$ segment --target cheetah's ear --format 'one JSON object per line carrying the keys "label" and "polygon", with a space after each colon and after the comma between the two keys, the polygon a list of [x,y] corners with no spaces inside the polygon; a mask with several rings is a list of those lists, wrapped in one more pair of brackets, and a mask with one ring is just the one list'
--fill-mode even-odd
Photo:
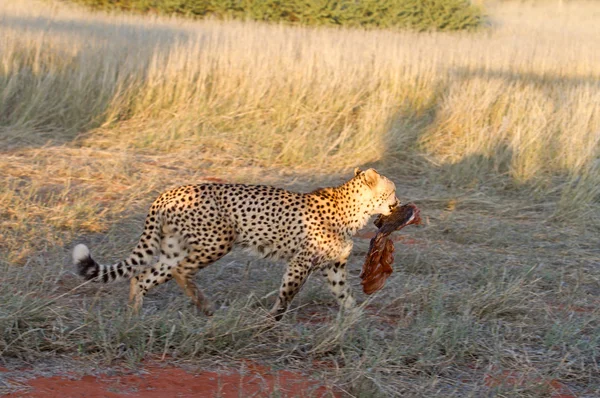
{"label": "cheetah's ear", "polygon": [[362,171],[361,172],[360,168],[356,167],[354,171],[354,175],[355,177],[359,175]]}
{"label": "cheetah's ear", "polygon": [[374,187],[377,183],[379,179],[379,174],[374,169],[370,168],[364,172],[365,177],[367,185],[371,186],[369,187]]}

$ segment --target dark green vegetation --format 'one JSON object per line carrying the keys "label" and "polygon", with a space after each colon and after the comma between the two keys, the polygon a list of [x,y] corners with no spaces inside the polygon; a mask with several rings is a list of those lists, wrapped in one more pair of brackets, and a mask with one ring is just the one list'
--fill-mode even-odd
{"label": "dark green vegetation", "polygon": [[113,0],[69,0],[100,10],[122,10],[146,13],[151,12],[170,15],[175,14],[198,18],[238,19],[289,23],[307,25],[333,25],[353,27],[384,28],[408,28],[420,31],[431,30],[455,30],[472,29],[481,25],[484,19],[482,11],[479,7],[473,5],[467,0],[291,0]]}

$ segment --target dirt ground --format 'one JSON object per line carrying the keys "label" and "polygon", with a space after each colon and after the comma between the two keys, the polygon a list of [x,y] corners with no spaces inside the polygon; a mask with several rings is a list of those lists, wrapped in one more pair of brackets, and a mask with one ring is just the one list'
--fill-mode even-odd
{"label": "dirt ground", "polygon": [[225,398],[244,397],[268,397],[272,396],[291,397],[326,397],[339,396],[334,391],[305,375],[287,370],[272,370],[264,366],[254,364],[248,361],[240,364],[240,368],[226,368],[214,371],[184,369],[159,363],[149,363],[135,370],[131,370],[118,366],[111,369],[95,370],[83,375],[69,371],[53,376],[36,376],[33,370],[0,368],[0,381],[5,384],[10,384],[18,390],[7,395],[13,397],[55,398],[74,397],[187,397],[221,397]]}

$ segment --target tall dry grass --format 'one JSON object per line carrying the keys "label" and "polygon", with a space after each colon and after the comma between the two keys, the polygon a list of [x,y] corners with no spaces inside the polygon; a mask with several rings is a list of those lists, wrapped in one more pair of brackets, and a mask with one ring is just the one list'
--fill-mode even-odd
{"label": "tall dry grass", "polygon": [[435,166],[449,171],[448,180],[466,182],[485,181],[488,175],[509,175],[515,183],[534,187],[541,194],[560,193],[565,207],[576,205],[588,206],[598,199],[600,180],[599,146],[600,134],[600,54],[597,43],[600,27],[595,20],[600,6],[590,2],[530,6],[505,4],[490,10],[492,25],[489,31],[472,34],[452,34],[295,28],[236,22],[198,22],[150,17],[92,14],[51,3],[17,0],[0,4],[0,127],[4,145],[40,144],[47,141],[68,142],[76,137],[79,145],[110,148],[122,147],[162,154],[194,147],[199,157],[272,166],[339,169],[392,156],[405,160],[424,156]]}

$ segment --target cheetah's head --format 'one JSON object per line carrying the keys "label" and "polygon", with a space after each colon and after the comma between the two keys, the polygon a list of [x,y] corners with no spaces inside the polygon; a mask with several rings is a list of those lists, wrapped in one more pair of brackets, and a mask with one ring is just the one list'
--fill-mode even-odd
{"label": "cheetah's head", "polygon": [[376,214],[389,215],[394,207],[398,206],[400,202],[396,196],[396,188],[394,183],[383,175],[381,175],[375,170],[371,168],[365,171],[361,171],[358,167],[355,171],[355,179],[358,179],[367,190],[367,198],[370,202],[369,210],[371,214]]}

